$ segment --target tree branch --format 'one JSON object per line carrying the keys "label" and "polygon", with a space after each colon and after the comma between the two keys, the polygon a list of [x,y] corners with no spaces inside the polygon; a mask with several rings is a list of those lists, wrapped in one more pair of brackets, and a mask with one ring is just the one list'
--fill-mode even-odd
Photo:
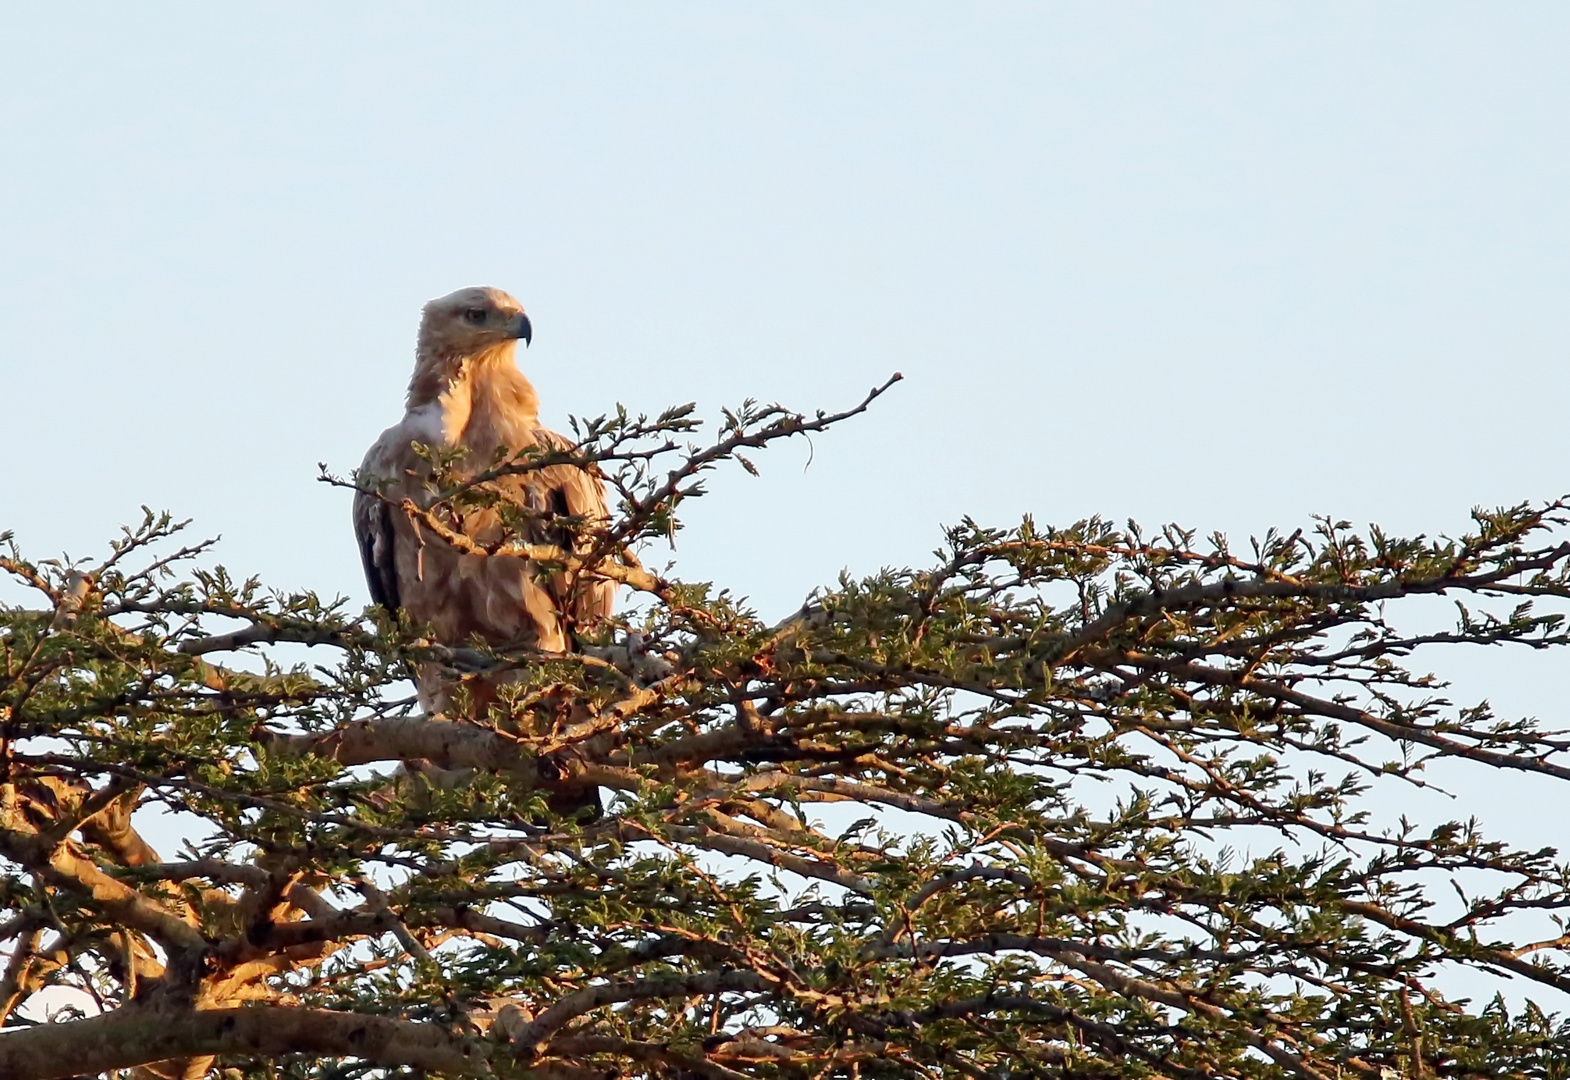
{"label": "tree branch", "polygon": [[[10,1080],[42,1080],[100,1073],[164,1060],[231,1054],[266,1056],[300,1055],[357,1059],[380,1065],[423,1069],[463,1077],[494,1078],[493,1062],[499,1045],[490,1040],[455,1034],[435,1024],[398,1021],[386,1017],[292,1006],[261,1005],[196,1011],[133,1005],[87,1019],[43,1025],[0,1035],[0,1075]],[[546,1064],[515,1074],[522,1080],[598,1080],[602,1073],[558,1064]]]}

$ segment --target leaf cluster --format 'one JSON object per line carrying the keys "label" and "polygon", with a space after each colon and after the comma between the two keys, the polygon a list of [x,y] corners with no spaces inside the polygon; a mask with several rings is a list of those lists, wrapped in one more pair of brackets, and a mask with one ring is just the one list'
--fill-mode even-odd
{"label": "leaf cluster", "polygon": [[[1553,850],[1523,850],[1485,835],[1475,821],[1379,821],[1370,794],[1427,786],[1438,761],[1488,784],[1516,774],[1570,780],[1565,733],[1452,702],[1413,657],[1434,645],[1564,647],[1570,564],[1565,501],[1479,512],[1459,538],[1400,538],[1330,520],[1233,549],[1223,537],[1089,520],[1067,528],[954,526],[930,566],[840,580],[783,621],[767,621],[721,589],[643,572],[627,547],[669,533],[713,467],[854,414],[814,418],[752,404],[727,415],[714,442],[693,445],[690,407],[651,419],[617,413],[579,428],[580,443],[472,467],[433,460],[433,482],[460,512],[504,476],[565,463],[602,470],[620,496],[619,516],[556,554],[647,594],[636,614],[596,629],[573,654],[434,643],[407,622],[204,569],[205,545],[180,546],[180,523],[151,513],[96,562],[29,562],[13,545],[0,564],[33,598],[0,611],[0,1075],[35,1078],[133,1067],[152,1075],[318,1078],[404,1075],[506,1077],[1214,1077],[1565,1076],[1567,1025],[1543,1009],[1447,997],[1447,974],[1464,967],[1513,978],[1540,997],[1570,991],[1562,913],[1570,901],[1568,869]],[[406,689],[410,671],[431,663],[505,691],[483,716],[423,716]],[[553,810],[553,792],[590,785],[608,796],[602,815]],[[1424,622],[1424,595],[1455,602],[1449,626]],[[147,837],[178,822],[182,851],[164,855]]]}

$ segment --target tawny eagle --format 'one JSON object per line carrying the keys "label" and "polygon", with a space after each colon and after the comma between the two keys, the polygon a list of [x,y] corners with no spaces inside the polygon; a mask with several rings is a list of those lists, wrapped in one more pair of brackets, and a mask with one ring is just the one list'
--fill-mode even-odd
{"label": "tawny eagle", "polygon": [[[372,599],[394,613],[404,610],[414,624],[428,626],[437,641],[458,646],[474,636],[494,645],[524,645],[552,652],[571,649],[573,628],[610,614],[616,585],[608,580],[575,580],[520,557],[463,552],[421,527],[399,508],[405,498],[422,507],[431,503],[430,466],[412,448],[416,443],[465,451],[458,467],[472,473],[492,465],[499,451],[513,453],[531,448],[570,448],[573,443],[540,424],[535,389],[515,365],[516,342],[532,340],[531,322],[518,301],[498,288],[466,288],[425,304],[419,329],[415,365],[402,422],[386,430],[369,450],[358,475],[363,489],[354,499],[354,524]],[[527,533],[511,538],[527,543],[573,544],[572,533],[551,522],[569,515],[592,527],[607,517],[601,480],[575,465],[555,465],[498,480],[509,500],[526,509]],[[449,527],[487,548],[504,539],[504,527],[495,509],[481,507],[447,520]],[[433,679],[421,676],[421,696],[428,708],[445,709],[449,703]]]}

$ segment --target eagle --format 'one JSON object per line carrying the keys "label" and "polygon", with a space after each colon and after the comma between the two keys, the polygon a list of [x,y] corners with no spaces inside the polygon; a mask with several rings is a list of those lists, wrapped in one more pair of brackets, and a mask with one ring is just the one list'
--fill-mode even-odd
{"label": "eagle", "polygon": [[[496,507],[478,507],[446,515],[445,526],[475,544],[469,551],[433,534],[402,508],[406,499],[423,508],[432,503],[431,466],[415,445],[459,451],[456,469],[470,477],[529,448],[570,450],[575,444],[540,424],[536,391],[516,365],[516,342],[530,343],[533,327],[521,304],[504,290],[472,286],[431,301],[424,305],[404,417],[372,444],[358,473],[352,517],[371,597],[391,614],[405,613],[412,624],[426,627],[437,642],[457,646],[476,638],[494,646],[517,646],[558,653],[573,649],[575,628],[611,615],[616,585],[609,580],[582,578],[519,556],[483,553],[506,540],[584,550],[594,528],[608,519],[601,479],[575,464],[555,464],[494,480],[506,499],[523,510],[524,534],[509,536]],[[453,679],[428,666],[416,678],[422,704],[431,712],[449,712]]]}

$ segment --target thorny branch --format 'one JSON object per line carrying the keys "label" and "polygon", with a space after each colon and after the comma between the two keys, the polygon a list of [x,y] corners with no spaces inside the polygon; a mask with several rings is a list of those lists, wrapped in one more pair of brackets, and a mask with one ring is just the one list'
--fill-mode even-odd
{"label": "thorny branch", "polygon": [[[479,1077],[699,1076],[708,1077],[1328,1077],[1561,1075],[1570,1031],[1545,1011],[1446,1000],[1445,974],[1463,965],[1547,994],[1570,991],[1570,870],[1554,854],[1489,839],[1475,821],[1380,820],[1366,794],[1427,784],[1432,766],[1570,780],[1570,733],[1445,701],[1443,684],[1410,664],[1434,645],[1518,645],[1551,653],[1570,643],[1570,506],[1564,501],[1478,513],[1463,537],[1401,539],[1335,522],[1259,540],[1244,554],[1172,527],[1153,536],[1093,519],[1066,529],[954,527],[933,567],[843,581],[771,626],[722,591],[644,570],[629,548],[668,535],[707,470],[777,440],[820,431],[866,408],[888,382],[849,411],[810,417],[749,403],[708,446],[687,445],[692,410],[589,421],[578,447],[471,465],[432,458],[433,503],[400,505],[433,542],[612,580],[649,594],[638,615],[591,630],[577,654],[433,644],[419,627],[205,569],[206,545],[178,546],[179,522],[150,514],[95,563],[32,563],[11,545],[0,568],[37,599],[0,613],[0,1075],[30,1079],[133,1067],[168,1076],[222,1066],[248,1077],[348,1077],[400,1069]],[[504,477],[562,462],[603,470],[623,501],[619,519],[568,544],[475,544],[443,508],[502,493]],[[408,672],[430,663],[503,688],[483,720],[423,715],[410,707]],[[203,824],[167,859],[137,830],[171,811]],[[553,811],[553,793],[589,786],[609,796],[601,817]],[[1457,603],[1453,627],[1407,617],[1407,598],[1440,595]]]}

